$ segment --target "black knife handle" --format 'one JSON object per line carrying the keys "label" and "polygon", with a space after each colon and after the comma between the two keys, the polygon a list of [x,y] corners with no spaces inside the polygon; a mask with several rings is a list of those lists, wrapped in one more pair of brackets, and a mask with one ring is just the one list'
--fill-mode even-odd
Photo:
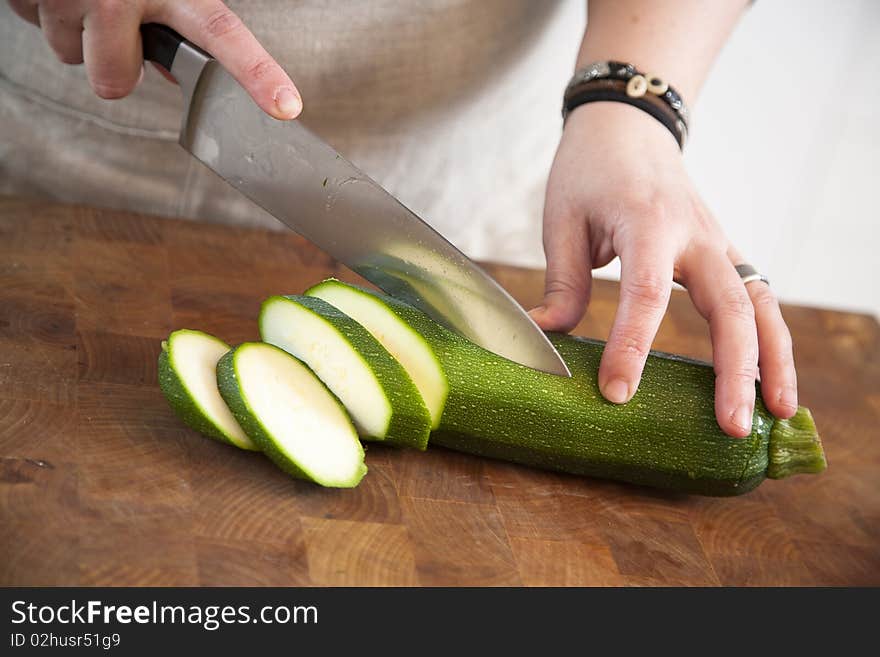
{"label": "black knife handle", "polygon": [[158,63],[167,70],[170,71],[179,47],[184,42],[184,38],[175,31],[168,27],[157,23],[148,23],[141,26],[144,59]]}

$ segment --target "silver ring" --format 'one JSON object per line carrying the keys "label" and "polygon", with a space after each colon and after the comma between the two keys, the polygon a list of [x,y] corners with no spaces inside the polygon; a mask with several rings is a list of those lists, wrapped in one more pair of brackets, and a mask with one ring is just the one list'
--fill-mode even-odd
{"label": "silver ring", "polygon": [[741,264],[734,266],[744,285],[754,281],[761,281],[769,286],[769,281],[767,277],[762,274],[750,264]]}

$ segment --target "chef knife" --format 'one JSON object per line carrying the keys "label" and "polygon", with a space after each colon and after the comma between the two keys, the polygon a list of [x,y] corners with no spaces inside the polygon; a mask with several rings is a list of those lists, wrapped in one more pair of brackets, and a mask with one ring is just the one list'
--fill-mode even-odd
{"label": "chef knife", "polygon": [[492,352],[529,367],[562,376],[570,376],[568,368],[546,336],[522,308],[499,284],[399,201],[297,121],[280,121],[267,116],[214,58],[166,26],[149,24],[142,26],[144,57],[165,67],[179,83],[184,96],[184,111],[179,142],[186,150],[255,203],[339,261],[392,296],[416,306],[441,323]]}

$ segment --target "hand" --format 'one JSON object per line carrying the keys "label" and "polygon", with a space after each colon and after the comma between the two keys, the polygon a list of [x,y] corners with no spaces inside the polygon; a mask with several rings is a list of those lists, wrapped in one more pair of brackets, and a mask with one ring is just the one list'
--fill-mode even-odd
{"label": "hand", "polygon": [[755,400],[755,382],[760,362],[762,396],[769,410],[778,417],[791,417],[797,409],[796,379],[790,335],[771,289],[760,281],[744,286],[733,266],[743,262],[692,187],[674,138],[661,124],[641,110],[619,103],[593,103],[576,108],[569,116],[547,186],[544,216],[544,245],[547,261],[546,291],[542,305],[532,311],[533,318],[546,330],[571,330],[583,316],[590,294],[591,268],[603,266],[619,255],[621,260],[621,286],[619,306],[601,362],[597,381],[604,396],[615,404],[629,401],[636,391],[649,350],[667,306],[673,279],[686,287],[698,311],[709,321],[716,378],[715,414],[721,429],[731,436],[741,437],[750,434]]}
{"label": "hand", "polygon": [[98,96],[108,99],[124,98],[135,89],[143,75],[142,45],[139,28],[142,23],[155,22],[173,28],[189,40],[212,54],[247,91],[264,111],[277,119],[294,119],[302,110],[302,100],[290,78],[234,13],[218,0],[8,0],[13,10],[23,18],[41,28],[47,40],[61,61],[68,64],[85,64],[91,86]]}

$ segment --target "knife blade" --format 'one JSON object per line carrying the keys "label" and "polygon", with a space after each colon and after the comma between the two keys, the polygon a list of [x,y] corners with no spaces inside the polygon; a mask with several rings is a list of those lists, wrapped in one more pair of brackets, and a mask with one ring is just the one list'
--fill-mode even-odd
{"label": "knife blade", "polygon": [[168,69],[181,86],[185,106],[179,144],[219,176],[273,216],[388,294],[418,307],[439,322],[486,349],[528,367],[562,376],[570,376],[569,370],[550,341],[518,303],[497,282],[415,214],[298,121],[280,121],[267,116],[215,59],[165,26],[150,24],[142,26],[145,59],[155,61]]}

